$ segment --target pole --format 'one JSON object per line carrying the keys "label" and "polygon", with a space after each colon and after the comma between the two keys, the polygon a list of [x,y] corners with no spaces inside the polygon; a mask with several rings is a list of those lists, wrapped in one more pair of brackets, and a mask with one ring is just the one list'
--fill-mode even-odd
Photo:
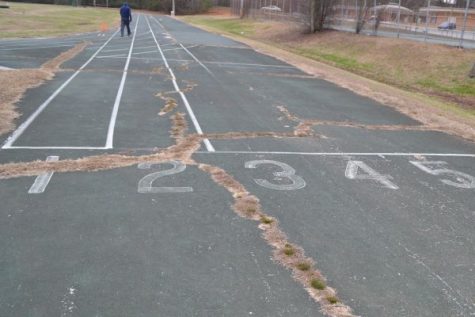
{"label": "pole", "polygon": [[466,28],[467,18],[470,1],[471,0],[466,0],[466,6],[464,16],[463,29],[462,27],[461,35],[459,43],[459,47],[462,48],[463,48],[463,43],[465,30]]}
{"label": "pole", "polygon": [[401,10],[400,12],[401,4],[401,0],[399,0],[398,7],[397,24],[397,38],[401,37],[400,36],[400,16]]}
{"label": "pole", "polygon": [[373,17],[375,18],[373,19],[374,25],[374,35],[376,35],[377,29],[376,30],[377,24],[377,10],[376,8],[377,4],[377,0],[374,0]]}
{"label": "pole", "polygon": [[175,16],[175,0],[172,0],[172,7],[171,16]]}
{"label": "pole", "polygon": [[428,41],[427,40],[428,32],[428,28],[430,16],[430,12],[431,0],[428,0],[428,3],[426,15],[426,29],[425,31],[424,42]]}

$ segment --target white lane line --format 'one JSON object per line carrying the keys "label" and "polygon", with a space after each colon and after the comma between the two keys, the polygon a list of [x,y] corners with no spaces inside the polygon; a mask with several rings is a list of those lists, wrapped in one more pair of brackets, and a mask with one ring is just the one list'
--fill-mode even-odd
{"label": "white lane line", "polygon": [[72,75],[45,101],[38,108],[35,112],[12,133],[6,141],[2,147],[2,149],[6,149],[11,147],[14,142],[20,137],[29,126],[41,113],[72,80],[97,56],[100,52],[112,39],[118,32],[118,30],[111,35],[111,36],[91,57]]}
{"label": "white lane line", "polygon": [[247,63],[242,63],[228,62],[208,61],[203,61],[203,63],[208,64],[212,64],[230,66],[241,66],[248,67],[246,66],[254,67],[273,68],[295,69],[296,68],[292,66],[280,65],[261,64]]}
{"label": "white lane line", "polygon": [[74,44],[67,44],[63,45],[55,45],[39,47],[28,47],[10,48],[4,48],[0,49],[0,51],[8,51],[25,50],[32,50],[49,48],[66,47],[70,47],[76,45]]}
{"label": "white lane line", "polygon": [[[52,172],[45,172],[45,173],[38,175],[30,188],[28,192],[30,194],[39,194],[44,192],[50,180],[54,173]],[[58,161],[59,160],[59,156],[48,156],[46,160],[48,162],[54,161]]]}
{"label": "white lane line", "polygon": [[153,51],[149,51],[141,52],[133,53],[133,55],[138,55],[145,54],[156,53],[156,52],[154,49]]}
{"label": "white lane line", "polygon": [[[165,56],[158,42],[147,18],[146,17],[146,21],[150,30],[154,40],[157,46],[157,48],[163,60],[165,66],[168,70],[172,78],[172,81],[176,92],[178,92],[181,98],[184,103],[190,117],[198,134],[204,134],[191,107],[185,95],[181,90],[177,84],[176,77],[169,65]],[[213,152],[216,151],[208,139],[204,139],[203,141],[206,147],[209,152]]]}
{"label": "white lane line", "polygon": [[124,54],[118,54],[114,55],[103,55],[95,57],[98,59],[109,58],[127,58],[129,57]]}
{"label": "white lane line", "polygon": [[130,47],[127,60],[125,64],[122,77],[118,91],[116,97],[109,125],[106,143],[105,147],[109,149],[113,148],[113,140],[116,121],[119,107],[127,74],[128,69],[132,52],[134,45],[135,39],[137,32],[138,24],[140,19],[140,15],[139,15],[133,32],[133,36]]}
{"label": "white lane line", "polygon": [[[474,157],[475,159],[475,154],[455,153],[422,153],[388,152],[375,153],[369,152],[298,152],[276,151],[216,151],[212,154],[257,154],[280,155],[291,155],[314,156],[380,156],[378,157],[387,156],[430,156],[453,157]],[[205,151],[198,151],[194,153],[206,154],[210,152]]]}
{"label": "white lane line", "polygon": [[104,150],[108,148],[104,147],[97,147],[77,146],[12,146],[6,149],[29,149],[27,150],[34,149],[39,149],[58,150]]}
{"label": "white lane line", "polygon": [[185,51],[186,52],[201,66],[213,77],[215,77],[213,73],[194,55],[184,46],[180,42],[180,45]]}
{"label": "white lane line", "polygon": [[13,70],[13,68],[6,67],[4,66],[0,66],[0,70]]}
{"label": "white lane line", "polygon": [[[103,52],[107,52],[120,51],[126,51],[129,49],[127,48],[122,48],[120,49],[115,49],[103,50]],[[153,46],[138,47],[134,48],[137,50],[144,49],[155,48],[154,44]]]}

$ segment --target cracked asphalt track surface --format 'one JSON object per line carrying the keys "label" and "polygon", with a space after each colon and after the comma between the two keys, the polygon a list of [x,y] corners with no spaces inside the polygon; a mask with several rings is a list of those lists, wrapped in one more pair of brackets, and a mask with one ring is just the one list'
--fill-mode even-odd
{"label": "cracked asphalt track surface", "polygon": [[[39,178],[27,177],[0,180],[0,316],[311,316],[323,316],[319,306],[283,267],[271,260],[271,251],[254,222],[241,218],[231,210],[233,198],[194,165],[172,175],[154,174],[153,187],[174,187],[161,193],[140,193],[145,175],[171,169],[171,164],[159,164],[148,169],[132,167],[94,172],[54,173],[38,194],[32,186]],[[357,316],[475,316],[475,144],[437,131],[389,131],[326,125],[312,127],[317,137],[211,140],[192,156],[196,161],[222,167],[259,198],[265,212],[278,219],[289,240],[303,247],[345,304],[349,305]],[[135,15],[134,36],[122,38],[116,33],[78,35],[66,38],[0,41],[0,66],[15,68],[36,67],[83,40],[92,42],[84,52],[64,64],[53,80],[28,91],[18,106],[23,115],[18,124],[21,130],[13,140],[3,136],[5,142],[0,154],[0,163],[40,160],[52,155],[62,159],[109,153],[145,154],[175,144],[170,137],[170,114],[158,116],[165,103],[157,94],[164,94],[178,101],[175,111],[186,113],[190,132],[197,132],[197,126],[205,133],[273,131],[291,133],[296,124],[278,110],[280,105],[299,118],[349,122],[364,125],[415,125],[419,123],[391,109],[307,74],[285,63],[259,53],[242,44],[194,28],[165,16]],[[26,125],[20,126],[87,61],[87,65]],[[178,89],[189,87],[180,98],[166,64],[171,68]]]}

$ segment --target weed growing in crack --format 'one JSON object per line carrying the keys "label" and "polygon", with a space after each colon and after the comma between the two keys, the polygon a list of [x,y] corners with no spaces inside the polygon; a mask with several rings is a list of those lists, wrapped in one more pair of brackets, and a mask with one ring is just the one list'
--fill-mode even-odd
{"label": "weed growing in crack", "polygon": [[338,297],[337,297],[333,295],[328,295],[327,297],[326,295],[326,300],[331,304],[337,304],[339,301]]}
{"label": "weed growing in crack", "polygon": [[248,208],[247,206],[246,212],[250,214],[253,214],[257,211],[255,207],[251,206],[249,206]]}
{"label": "weed growing in crack", "polygon": [[260,221],[265,224],[270,224],[274,222],[275,221],[271,218],[266,216],[261,216]]}
{"label": "weed growing in crack", "polygon": [[283,251],[285,255],[289,256],[293,256],[295,254],[295,250],[292,245],[288,244],[286,244]]}
{"label": "weed growing in crack", "polygon": [[308,263],[304,262],[301,262],[297,264],[297,268],[302,271],[308,271],[311,267],[312,266]]}
{"label": "weed growing in crack", "polygon": [[318,279],[315,278],[310,281],[310,286],[311,284],[312,288],[319,290],[322,290],[326,288],[326,286],[325,282],[319,279]]}

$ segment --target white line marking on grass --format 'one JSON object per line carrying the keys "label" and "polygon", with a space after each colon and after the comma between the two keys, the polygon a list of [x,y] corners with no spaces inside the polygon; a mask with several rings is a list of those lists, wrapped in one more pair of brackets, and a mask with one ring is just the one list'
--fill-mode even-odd
{"label": "white line marking on grass", "polygon": [[[177,83],[176,78],[172,70],[169,65],[165,56],[157,40],[149,22],[147,17],[146,21],[151,31],[151,33],[156,44],[159,52],[162,57],[164,63],[172,78],[172,81],[176,92],[178,92],[181,98],[185,105],[189,115],[191,119],[198,134],[202,135],[203,132],[191,107],[187,99],[185,94],[181,91]],[[208,139],[204,139],[203,141],[206,147],[209,152],[213,152],[216,151]]]}
{"label": "white line marking on grass", "polygon": [[[216,151],[212,154],[257,154],[280,155],[291,155],[314,156],[380,156],[378,157],[387,156],[430,156],[453,157],[458,157],[475,158],[475,154],[453,153],[415,153],[393,152],[372,153],[370,152],[297,152],[275,151]],[[194,153],[205,154],[209,152],[203,151],[198,151]]]}
{"label": "white line marking on grass", "polygon": [[215,77],[213,73],[194,55],[184,46],[180,43],[180,45],[185,51],[186,52],[200,65],[213,77]]}
{"label": "white line marking on grass", "polygon": [[85,67],[97,56],[100,52],[112,39],[118,32],[118,30],[111,35],[111,36],[91,57],[72,75],[42,104],[38,108],[29,118],[18,127],[6,141],[2,147],[2,149],[6,149],[11,147],[14,142],[20,137],[29,126],[56,97]]}
{"label": "white line marking on grass", "polygon": [[[30,188],[28,192],[30,194],[39,194],[44,192],[50,180],[54,173],[52,172],[46,172],[37,176],[34,182]],[[58,161],[59,160],[59,156],[48,156],[46,160],[48,162],[54,161]]]}
{"label": "white line marking on grass", "polygon": [[116,97],[109,125],[106,143],[105,147],[109,149],[113,148],[113,139],[116,120],[121,99],[126,78],[132,52],[134,46],[135,38],[137,31],[138,24],[140,19],[140,15],[139,15],[133,32],[133,36],[130,47],[127,60],[124,67],[123,74],[118,91]]}

